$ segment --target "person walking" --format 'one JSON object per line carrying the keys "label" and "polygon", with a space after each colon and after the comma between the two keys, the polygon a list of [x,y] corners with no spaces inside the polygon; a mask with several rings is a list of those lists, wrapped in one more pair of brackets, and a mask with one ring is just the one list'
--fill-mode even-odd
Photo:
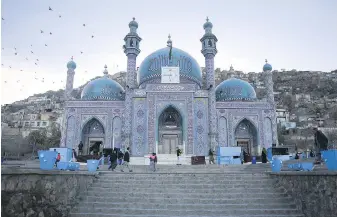
{"label": "person walking", "polygon": [[315,164],[319,164],[322,163],[321,155],[321,151],[327,150],[328,146],[328,138],[322,133],[323,132],[317,129],[319,128],[313,128],[314,135],[314,139],[316,151],[316,160]]}
{"label": "person walking", "polygon": [[209,152],[209,164],[213,164],[211,163],[215,164],[214,153],[214,152],[210,147]]}
{"label": "person walking", "polygon": [[182,153],[181,149],[178,147],[177,148],[176,152],[177,156],[177,165],[181,165],[180,161],[180,157]]}
{"label": "person walking", "polygon": [[78,154],[81,155],[83,154],[83,144],[81,140],[78,146]]}
{"label": "person walking", "polygon": [[131,172],[132,172],[131,168],[129,166],[130,160],[130,156],[129,147],[128,147],[124,154],[124,163],[123,161],[121,172],[124,172],[124,168],[127,167],[130,173]]}
{"label": "person walking", "polygon": [[118,165],[120,165],[121,166],[123,162],[124,155],[122,151],[120,150],[119,150],[117,155],[118,159]]}
{"label": "person walking", "polygon": [[267,152],[265,148],[263,148],[262,151],[261,160],[262,158],[262,163],[267,163]]}
{"label": "person walking", "polygon": [[110,161],[111,163],[108,169],[109,170],[111,169],[113,172],[117,165],[117,155],[116,151],[113,151],[113,152],[110,157]]}
{"label": "person walking", "polygon": [[156,153],[152,153],[152,155],[150,157],[150,171],[151,169],[154,173],[156,170],[157,158]]}

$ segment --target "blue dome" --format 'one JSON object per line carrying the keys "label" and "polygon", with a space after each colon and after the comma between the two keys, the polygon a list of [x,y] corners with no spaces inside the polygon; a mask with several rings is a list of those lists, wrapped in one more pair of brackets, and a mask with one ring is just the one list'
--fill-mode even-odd
{"label": "blue dome", "polygon": [[117,82],[113,80],[106,76],[99,78],[89,82],[84,88],[82,91],[81,95],[81,99],[84,100],[116,100],[114,101],[124,100],[124,90],[122,86]]}
{"label": "blue dome", "polygon": [[251,101],[256,100],[256,93],[253,87],[247,82],[240,79],[232,78],[227,80],[226,80],[221,83],[216,87],[215,91],[216,97],[216,101],[236,101],[234,100]]}
{"label": "blue dome", "polygon": [[72,60],[67,63],[67,68],[70,69],[76,69],[76,63]]}
{"label": "blue dome", "polygon": [[[154,52],[145,58],[140,67],[138,73],[138,78],[139,84],[155,78],[161,78],[161,67],[169,65],[169,55],[170,49],[169,47],[165,47]],[[202,73],[200,67],[195,59],[187,53],[177,48],[172,47],[172,66],[179,66],[180,70],[180,78],[186,78],[195,82],[201,85],[202,79]]]}
{"label": "blue dome", "polygon": [[263,67],[263,71],[271,71],[272,70],[272,66],[268,63],[266,63]]}

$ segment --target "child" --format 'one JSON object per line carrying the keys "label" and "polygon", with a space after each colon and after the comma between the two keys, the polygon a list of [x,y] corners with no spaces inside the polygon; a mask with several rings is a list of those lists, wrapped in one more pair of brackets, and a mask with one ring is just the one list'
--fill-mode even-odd
{"label": "child", "polygon": [[57,163],[60,162],[61,157],[60,153],[58,153],[56,159],[55,163],[55,167],[57,167]]}
{"label": "child", "polygon": [[150,157],[150,170],[151,168],[154,173],[156,171],[156,167],[157,159],[156,153],[152,153],[152,155]]}

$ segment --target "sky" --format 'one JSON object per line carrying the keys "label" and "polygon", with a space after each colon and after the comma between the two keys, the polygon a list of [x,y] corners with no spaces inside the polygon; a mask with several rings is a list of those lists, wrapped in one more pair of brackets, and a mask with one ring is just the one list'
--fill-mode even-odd
{"label": "sky", "polygon": [[127,60],[122,48],[125,36],[129,31],[128,23],[135,17],[139,25],[138,33],[142,40],[140,44],[141,52],[136,60],[138,67],[144,58],[153,52],[166,46],[168,34],[172,36],[173,46],[186,51],[196,59],[200,66],[204,66],[204,58],[200,51],[201,47],[200,39],[204,33],[203,25],[207,15],[213,24],[213,32],[218,38],[217,48],[218,52],[215,58],[215,68],[228,69],[232,63],[234,68],[245,72],[261,72],[266,57],[274,69],[289,69],[323,71],[331,71],[337,69],[337,0],[331,0],[254,0],[217,0],[207,1],[197,0],[143,1],[131,0],[125,1],[97,0],[2,0],[1,5],[1,43],[1,105],[29,97],[34,94],[64,88],[67,72],[66,64],[72,56],[77,64],[74,87],[78,87],[93,77],[103,75],[104,65],[107,64],[109,73],[113,74],[126,69]]}

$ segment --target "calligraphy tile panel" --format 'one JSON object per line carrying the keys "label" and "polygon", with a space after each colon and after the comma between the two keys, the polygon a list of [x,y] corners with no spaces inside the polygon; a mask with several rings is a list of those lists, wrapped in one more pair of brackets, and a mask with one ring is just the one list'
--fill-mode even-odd
{"label": "calligraphy tile panel", "polygon": [[133,115],[132,136],[132,145],[131,154],[134,156],[144,156],[147,152],[148,154],[148,146],[147,148],[148,140],[148,134],[147,117],[147,113],[146,98],[134,98],[133,101]]}
{"label": "calligraphy tile panel", "polygon": [[206,98],[195,98],[194,101],[194,154],[198,156],[202,156],[207,155],[208,151],[208,146],[209,140],[208,135],[209,131],[208,122],[208,99]]}

